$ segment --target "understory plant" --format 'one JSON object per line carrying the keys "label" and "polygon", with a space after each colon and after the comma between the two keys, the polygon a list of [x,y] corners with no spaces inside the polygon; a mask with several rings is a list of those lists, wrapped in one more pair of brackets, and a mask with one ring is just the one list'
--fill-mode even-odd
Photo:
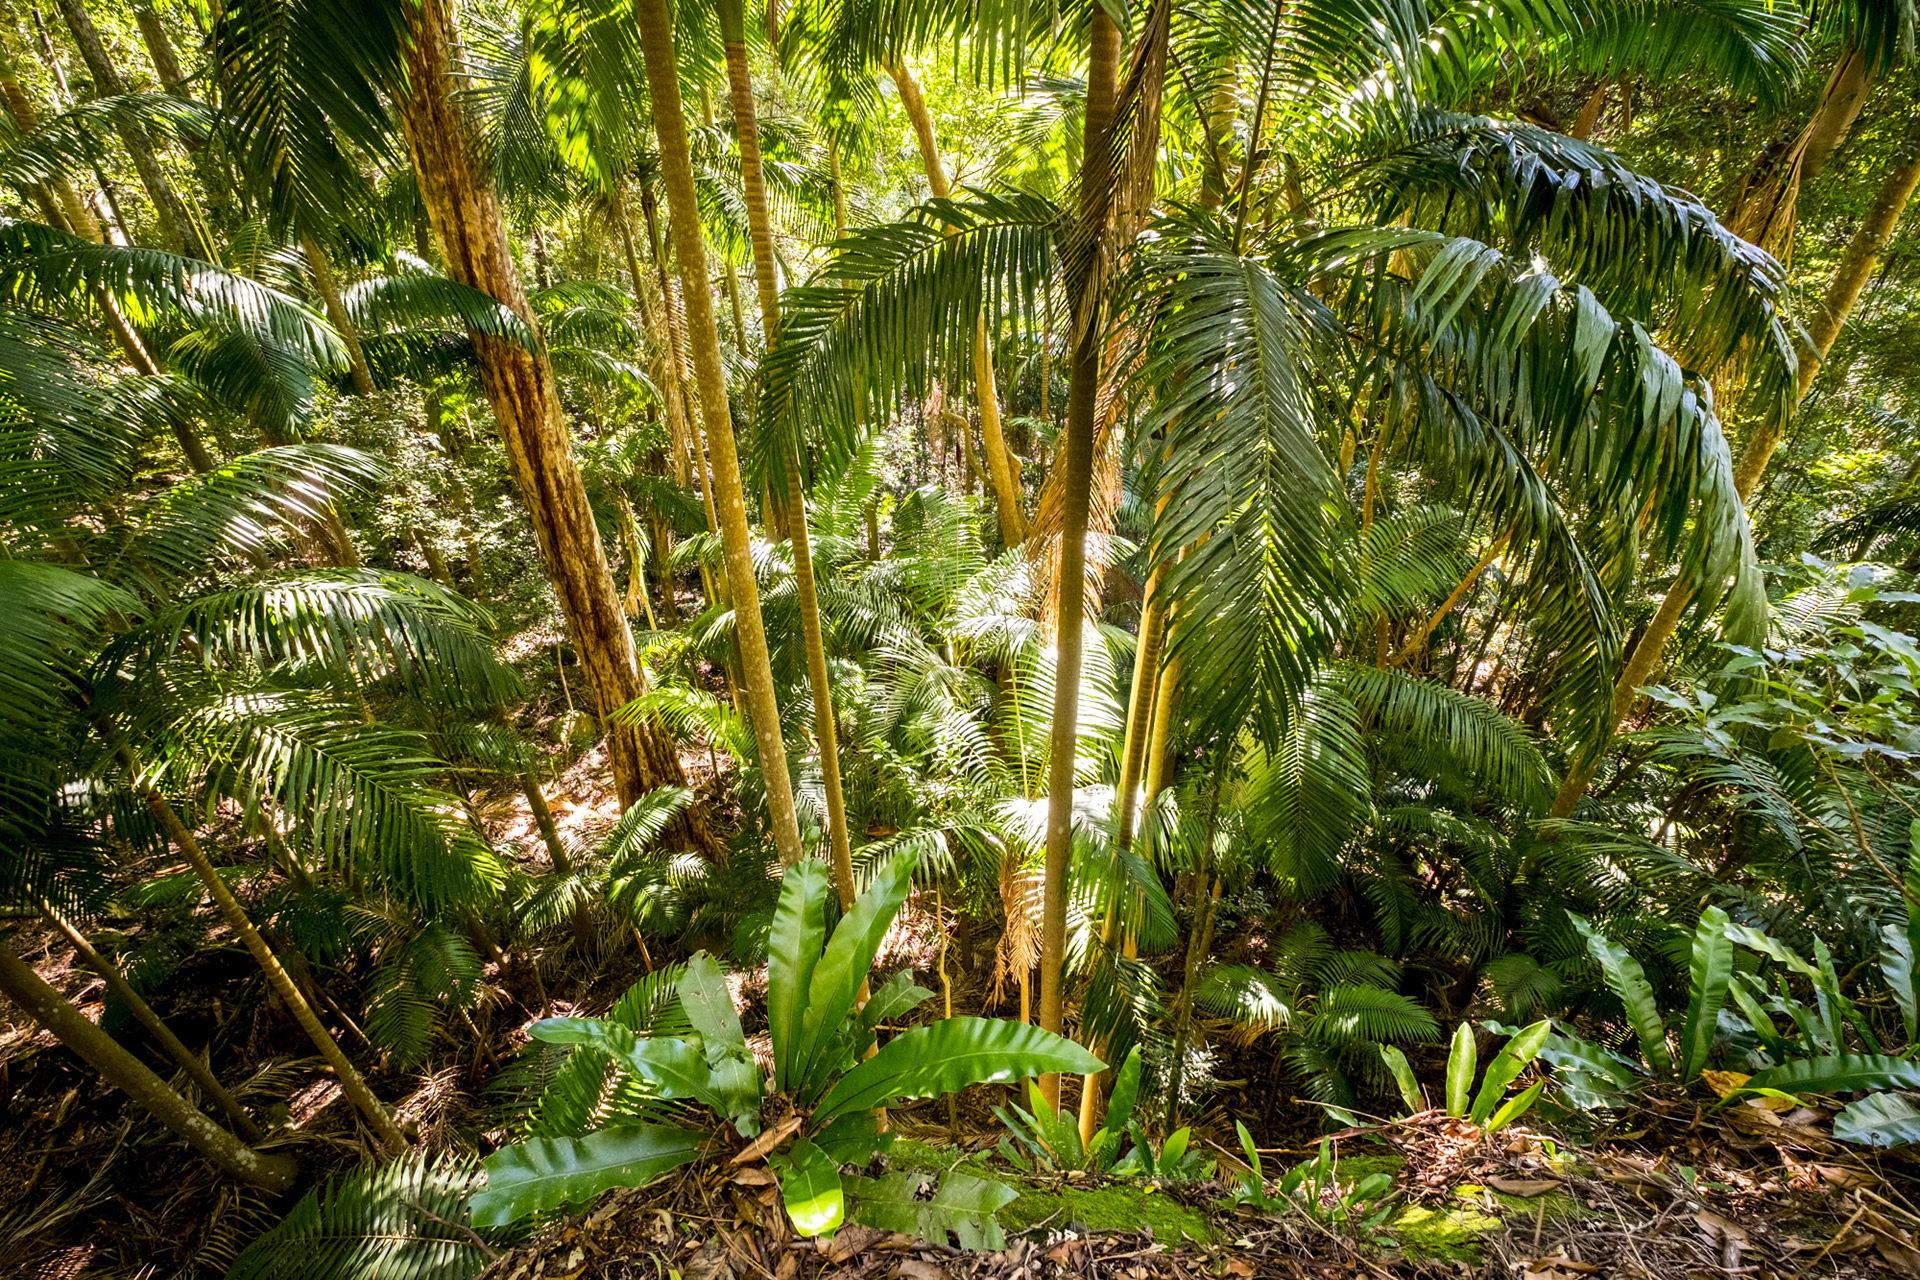
{"label": "understory plant", "polygon": [[1203,1159],[1191,1145],[1191,1129],[1183,1126],[1171,1133],[1157,1149],[1134,1113],[1142,1076],[1142,1051],[1136,1045],[1117,1072],[1102,1122],[1089,1141],[1082,1142],[1076,1117],[1050,1105],[1033,1082],[1028,1082],[1026,1108],[1014,1103],[992,1108],[1011,1136],[1000,1140],[997,1149],[1003,1158],[1026,1173],[1082,1171],[1118,1177],[1183,1178],[1205,1176]]}
{"label": "understory plant", "polygon": [[[1541,1020],[1513,1034],[1487,1067],[1477,1090],[1473,1087],[1477,1069],[1477,1045],[1472,1025],[1462,1022],[1451,1040],[1445,1082],[1445,1113],[1449,1118],[1467,1120],[1486,1134],[1496,1133],[1528,1112],[1547,1086],[1544,1075],[1510,1098],[1506,1089],[1532,1065],[1553,1030],[1552,1020]],[[1395,1046],[1380,1045],[1380,1052],[1411,1114],[1428,1110],[1426,1101],[1405,1054]]]}
{"label": "understory plant", "polygon": [[[1732,1103],[1750,1097],[1801,1098],[1866,1093],[1838,1110],[1832,1130],[1839,1139],[1886,1146],[1920,1140],[1920,1105],[1911,1091],[1920,1089],[1920,1066],[1912,1044],[1898,1054],[1888,1052],[1857,1004],[1847,994],[1828,948],[1816,937],[1813,960],[1759,929],[1733,921],[1718,907],[1707,907],[1692,938],[1687,1005],[1683,1017],[1670,1025],[1640,964],[1631,954],[1580,917],[1573,918],[1633,1030],[1640,1051],[1637,1059],[1571,1036],[1554,1034],[1540,1045],[1540,1056],[1559,1069],[1563,1096],[1579,1107],[1615,1105],[1650,1076],[1685,1086],[1705,1076]],[[1907,932],[1889,925],[1882,960],[1884,976],[1905,1010],[1913,999],[1912,949]],[[1751,1072],[1706,1073],[1716,1048],[1730,1067],[1749,1067]],[[1800,981],[1810,1000],[1795,992],[1794,980]],[[1767,961],[1778,965],[1768,982]]]}
{"label": "understory plant", "polygon": [[487,1183],[473,1198],[472,1222],[484,1228],[587,1199],[610,1188],[643,1184],[707,1154],[743,1167],[763,1162],[776,1180],[793,1228],[806,1237],[833,1231],[851,1215],[866,1225],[941,1242],[953,1231],[964,1247],[998,1247],[1002,1237],[992,1214],[1015,1195],[1002,1184],[960,1173],[893,1172],[877,1177],[843,1172],[843,1166],[865,1166],[889,1144],[874,1111],[904,1099],[939,1096],[978,1083],[1006,1083],[1047,1073],[1101,1071],[1102,1061],[1059,1035],[1015,1021],[955,1016],[903,1032],[874,1049],[879,1027],[906,1015],[932,995],[902,972],[859,999],[882,939],[911,888],[915,857],[909,852],[886,862],[829,934],[826,921],[831,878],[821,863],[798,862],[785,875],[768,942],[768,1005],[772,1061],[764,1070],[749,1049],[724,973],[704,952],[689,960],[676,992],[689,1032],[680,1036],[641,1036],[613,1018],[546,1018],[529,1028],[538,1041],[588,1047],[607,1056],[644,1095],[658,1101],[662,1122],[623,1123],[576,1136],[537,1137],[502,1148],[484,1161]]}

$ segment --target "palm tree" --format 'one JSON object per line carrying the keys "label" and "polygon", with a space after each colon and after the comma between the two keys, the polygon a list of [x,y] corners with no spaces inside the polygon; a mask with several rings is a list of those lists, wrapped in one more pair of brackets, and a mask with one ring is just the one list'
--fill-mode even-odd
{"label": "palm tree", "polygon": [[[603,718],[644,691],[631,636],[574,456],[552,366],[508,248],[498,197],[480,163],[473,126],[459,91],[460,37],[445,0],[410,6],[371,3],[361,12],[252,0],[228,7],[216,35],[244,160],[282,204],[338,209],[337,159],[343,145],[387,154],[388,125],[378,93],[391,92],[399,111],[409,160],[450,279],[496,302],[490,321],[472,330],[473,348],[516,483],[527,505],[542,558]],[[678,762],[660,736],[645,725],[613,726],[607,738],[617,791],[624,804],[653,787],[684,782]],[[712,843],[703,825],[688,816],[682,837],[702,848]],[[465,307],[471,321],[484,313]]]}
{"label": "palm tree", "polygon": [[724,547],[748,708],[766,779],[766,797],[775,842],[783,865],[793,865],[806,856],[798,827],[755,576],[738,459],[707,269],[671,19],[663,0],[640,0],[634,9],[643,55],[677,264],[680,271],[695,381],[711,457],[713,497]]}

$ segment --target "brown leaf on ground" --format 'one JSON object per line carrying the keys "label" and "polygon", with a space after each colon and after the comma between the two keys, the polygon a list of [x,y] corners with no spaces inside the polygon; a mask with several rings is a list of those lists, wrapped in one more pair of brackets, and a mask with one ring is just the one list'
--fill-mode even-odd
{"label": "brown leaf on ground", "polygon": [[947,1271],[936,1265],[919,1259],[903,1259],[888,1273],[892,1280],[947,1280]]}
{"label": "brown leaf on ground", "polygon": [[1527,1198],[1537,1197],[1565,1186],[1561,1179],[1535,1179],[1511,1178],[1496,1175],[1490,1175],[1484,1178],[1484,1184],[1501,1193]]}
{"label": "brown leaf on ground", "polygon": [[1522,1275],[1522,1280],[1576,1280],[1599,1273],[1600,1268],[1592,1264],[1559,1256],[1531,1260],[1526,1263]]}

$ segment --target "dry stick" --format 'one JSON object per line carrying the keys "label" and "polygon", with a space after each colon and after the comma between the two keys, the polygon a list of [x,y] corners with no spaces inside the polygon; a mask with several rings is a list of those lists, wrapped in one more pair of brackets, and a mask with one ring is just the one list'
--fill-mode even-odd
{"label": "dry stick", "polygon": [[188,1049],[131,985],[119,968],[99,953],[78,929],[50,901],[41,898],[41,910],[72,946],[83,962],[97,974],[174,1061],[190,1076],[211,1102],[232,1120],[237,1134],[250,1144],[260,1142],[265,1136],[253,1119],[213,1073],[207,1063]]}
{"label": "dry stick", "polygon": [[119,757],[144,805],[185,857],[225,919],[265,973],[269,985],[331,1067],[346,1096],[374,1131],[377,1141],[386,1154],[395,1157],[405,1154],[409,1145],[389,1113],[319,1019],[310,1004],[224,882],[195,837],[162,794],[142,779],[139,765],[130,745],[103,724],[100,729]]}
{"label": "dry stick", "polygon": [[1433,632],[1450,613],[1467,591],[1504,548],[1517,526],[1510,527],[1491,543],[1482,557],[1456,587],[1442,604],[1401,648],[1392,654],[1385,665],[1390,667],[1399,665],[1415,654],[1426,642]]}

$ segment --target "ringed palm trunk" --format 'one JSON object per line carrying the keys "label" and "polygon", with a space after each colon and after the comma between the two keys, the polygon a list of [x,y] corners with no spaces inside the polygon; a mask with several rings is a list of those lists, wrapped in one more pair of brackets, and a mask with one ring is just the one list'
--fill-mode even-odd
{"label": "ringed palm trunk", "polygon": [[317,291],[321,296],[328,323],[339,333],[348,352],[351,377],[357,395],[364,397],[374,395],[375,388],[359,334],[347,311],[324,247],[311,235],[302,234],[301,243]]}
{"label": "ringed palm trunk", "polygon": [[[1057,581],[1075,587],[1083,581],[1102,347],[1102,309],[1105,275],[1101,260],[1114,194],[1114,131],[1118,100],[1119,29],[1104,9],[1096,7],[1091,18],[1089,66],[1085,107],[1084,166],[1077,221],[1066,267],[1073,330],[1067,418],[1059,454],[1064,484]],[[1057,618],[1055,691],[1050,741],[1048,814],[1041,930],[1039,1026],[1058,1033],[1064,1030],[1064,971],[1079,689],[1083,663],[1084,612],[1078,590],[1062,588]],[[1057,1109],[1060,1097],[1060,1076],[1051,1072],[1040,1079],[1041,1094]]]}
{"label": "ringed palm trunk", "polygon": [[[995,379],[992,348],[984,314],[976,320],[973,363],[987,473],[994,493],[996,519],[1003,543],[1009,548],[1022,544],[1029,529],[1020,498],[1019,471],[1006,444]],[[941,199],[949,198],[952,190],[939,151],[933,121],[917,81],[901,59],[893,59],[885,68],[898,89],[901,102],[914,128],[932,194]]]}
{"label": "ringed palm trunk", "polygon": [[[56,176],[46,186],[45,191],[57,215],[49,223],[95,243],[100,241],[99,226],[65,176]],[[14,54],[9,44],[13,34],[6,24],[0,24],[0,97],[4,97],[9,112],[23,132],[30,131],[38,125],[38,113],[18,78]]]}
{"label": "ringed palm trunk", "polygon": [[293,1189],[299,1172],[289,1157],[254,1151],[176,1093],[169,1085],[47,983],[7,945],[0,943],[0,990],[111,1084],[122,1091],[223,1172],[270,1193],[281,1194]]}
{"label": "ringed palm trunk", "polygon": [[[837,750],[837,727],[826,660],[799,459],[788,459],[785,505],[800,611],[828,819],[829,843],[837,889],[843,909],[850,909],[857,895]],[[731,103],[734,110],[762,327],[769,351],[776,344],[779,326],[779,307],[772,238],[750,71],[744,43],[741,6],[734,0],[720,4]]]}
{"label": "ringed palm trunk", "polygon": [[1783,155],[1763,154],[1743,179],[1725,221],[1732,231],[1785,259],[1790,258],[1799,191],[1822,172],[1835,149],[1845,140],[1865,103],[1874,74],[1860,49],[1850,43],[1844,46],[1808,122]]}
{"label": "ringed palm trunk", "polygon": [[[528,508],[541,555],[607,730],[616,791],[623,809],[647,789],[685,785],[685,775],[671,742],[650,724],[616,725],[610,715],[644,692],[635,647],[574,455],[551,364],[543,346],[536,350],[476,332],[472,337],[484,387],[506,449],[509,465]],[[509,251],[497,196],[487,175],[476,166],[475,140],[456,93],[454,73],[462,55],[448,0],[423,0],[411,8],[411,36],[407,51],[408,93],[401,105],[404,133],[421,196],[444,253],[447,275],[498,300],[537,334],[539,329]],[[689,808],[673,824],[677,840],[712,855],[722,849],[699,811]]]}
{"label": "ringed palm trunk", "polygon": [[[1888,175],[1840,261],[1820,306],[1807,320],[1810,349],[1803,354],[1798,373],[1797,398],[1803,402],[1825,357],[1857,302],[1920,183],[1920,118],[1916,118]],[[1648,683],[1693,594],[1693,584],[1677,578],[1625,661],[1614,688],[1609,722],[1610,732],[1618,729],[1634,705],[1639,689]],[[1751,500],[1782,437],[1779,427],[1763,428],[1750,439],[1734,467],[1735,486],[1743,503]],[[1548,813],[1555,819],[1570,817],[1592,780],[1593,764],[1571,767]]]}
{"label": "ringed palm trunk", "polygon": [[709,279],[670,15],[665,0],[638,0],[634,10],[642,47],[676,254],[684,293],[695,380],[711,456],[713,500],[724,548],[735,616],[744,690],[761,762],[774,840],[782,865],[793,866],[806,855],[799,833],[752,558],[752,550]]}

